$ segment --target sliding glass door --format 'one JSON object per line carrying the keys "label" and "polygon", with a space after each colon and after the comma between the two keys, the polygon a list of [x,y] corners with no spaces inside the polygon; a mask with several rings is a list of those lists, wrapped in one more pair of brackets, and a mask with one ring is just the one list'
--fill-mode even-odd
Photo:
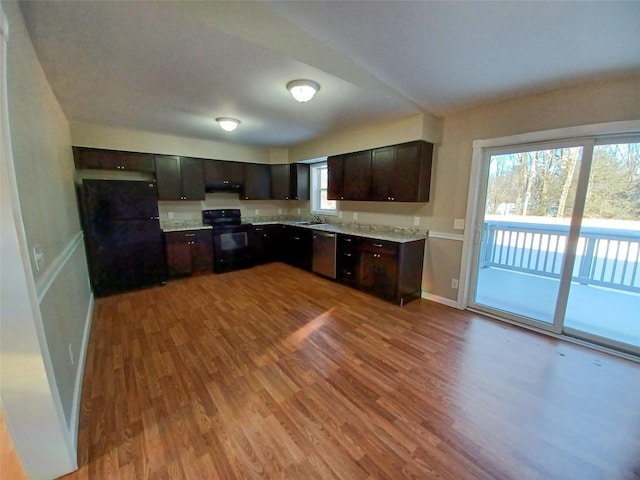
{"label": "sliding glass door", "polygon": [[469,306],[494,315],[558,333],[565,333],[631,351],[640,346],[640,145],[637,141],[602,140],[591,138],[559,143],[516,146],[485,151],[481,168],[478,209],[476,213],[478,233],[475,243]]}
{"label": "sliding glass door", "polygon": [[604,338],[616,344],[640,347],[640,143],[617,141],[613,143],[595,144],[593,153],[572,278],[570,285],[564,324],[567,333],[599,340]]}

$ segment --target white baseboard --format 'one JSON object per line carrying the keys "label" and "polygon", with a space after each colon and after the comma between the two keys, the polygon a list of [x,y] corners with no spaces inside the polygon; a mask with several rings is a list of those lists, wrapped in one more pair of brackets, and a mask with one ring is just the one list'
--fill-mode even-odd
{"label": "white baseboard", "polygon": [[91,292],[83,332],[83,336],[78,359],[76,377],[74,388],[72,407],[70,418],[70,433],[74,443],[76,452],[78,448],[78,437],[80,410],[80,405],[85,365],[89,338],[91,330],[94,304],[94,296]]}
{"label": "white baseboard", "polygon": [[458,305],[457,301],[453,300],[443,297],[431,294],[423,291],[421,297],[422,298],[428,300],[458,309],[462,309]]}

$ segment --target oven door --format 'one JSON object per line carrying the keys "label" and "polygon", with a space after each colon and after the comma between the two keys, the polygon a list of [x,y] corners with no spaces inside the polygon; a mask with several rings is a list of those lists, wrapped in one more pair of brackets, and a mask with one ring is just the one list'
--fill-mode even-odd
{"label": "oven door", "polygon": [[232,270],[248,267],[252,265],[252,258],[249,247],[249,230],[247,226],[236,226],[234,227],[214,227],[213,231],[214,249],[214,272],[220,273]]}

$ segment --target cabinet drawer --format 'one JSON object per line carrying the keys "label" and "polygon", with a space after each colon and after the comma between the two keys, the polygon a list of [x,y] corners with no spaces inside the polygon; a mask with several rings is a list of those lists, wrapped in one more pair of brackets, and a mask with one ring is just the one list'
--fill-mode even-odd
{"label": "cabinet drawer", "polygon": [[368,239],[361,239],[359,243],[360,249],[361,252],[376,253],[397,256],[398,248],[398,243],[394,242],[367,238]]}

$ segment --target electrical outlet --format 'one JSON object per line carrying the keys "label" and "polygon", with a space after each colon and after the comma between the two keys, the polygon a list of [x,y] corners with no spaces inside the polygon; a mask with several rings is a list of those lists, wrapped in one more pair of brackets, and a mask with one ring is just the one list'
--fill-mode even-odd
{"label": "electrical outlet", "polygon": [[74,363],[73,347],[72,343],[69,343],[68,346],[69,355],[71,364],[73,365]]}
{"label": "electrical outlet", "polygon": [[299,207],[297,210],[297,214],[300,215],[301,214],[301,210]]}
{"label": "electrical outlet", "polygon": [[357,220],[358,218],[358,214],[357,212],[353,212],[353,220]]}
{"label": "electrical outlet", "polygon": [[278,210],[278,214],[282,214],[283,210],[284,209],[280,208]]}
{"label": "electrical outlet", "polygon": [[419,226],[420,224],[420,217],[416,216],[414,218],[413,225],[415,226]]}
{"label": "electrical outlet", "polygon": [[456,278],[452,278],[451,281],[451,288],[457,290],[458,288],[459,280]]}
{"label": "electrical outlet", "polygon": [[259,209],[255,209],[255,215],[258,216],[260,215],[260,211]]}
{"label": "electrical outlet", "polygon": [[465,228],[465,219],[454,219],[454,223],[453,228],[457,230],[464,230]]}
{"label": "electrical outlet", "polygon": [[343,218],[343,212],[341,211],[338,212],[338,217],[341,218]]}
{"label": "electrical outlet", "polygon": [[42,247],[39,245],[35,245],[33,248],[34,259],[35,261],[36,270],[39,271],[43,268],[45,260],[44,253]]}
{"label": "electrical outlet", "polygon": [[174,212],[169,211],[167,215],[168,215],[168,219],[172,220],[173,218],[174,220]]}

